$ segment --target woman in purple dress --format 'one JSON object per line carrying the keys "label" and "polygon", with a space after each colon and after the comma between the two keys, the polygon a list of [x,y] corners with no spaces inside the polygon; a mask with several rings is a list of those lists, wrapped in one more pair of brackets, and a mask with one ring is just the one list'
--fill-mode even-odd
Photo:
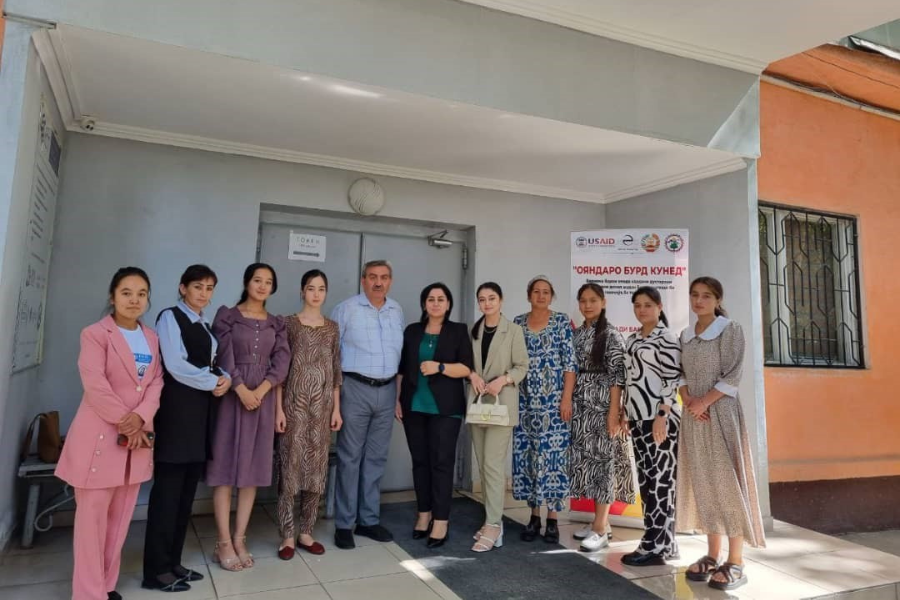
{"label": "woman in purple dress", "polygon": [[[291,358],[283,317],[268,314],[265,307],[266,299],[277,290],[276,274],[270,265],[254,262],[244,272],[244,290],[238,304],[232,308],[221,306],[211,328],[219,341],[218,365],[232,377],[232,388],[222,399],[213,440],[212,457],[207,466],[207,484],[214,488],[214,509],[218,535],[214,559],[226,570],[235,571],[252,567],[254,562],[246,547],[246,531],[258,487],[272,485],[274,435],[277,427],[281,432],[285,423],[276,423],[276,388],[286,377]],[[230,526],[231,497],[233,487],[238,487],[236,519],[233,539]]]}

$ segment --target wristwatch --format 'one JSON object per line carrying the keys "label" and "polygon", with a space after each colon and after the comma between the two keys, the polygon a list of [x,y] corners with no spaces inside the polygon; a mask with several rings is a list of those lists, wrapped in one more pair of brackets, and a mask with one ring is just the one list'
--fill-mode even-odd
{"label": "wristwatch", "polygon": [[657,414],[658,417],[663,417],[663,418],[667,417],[667,412],[661,409],[660,409]]}
{"label": "wristwatch", "polygon": [[443,363],[439,363],[438,370],[439,373],[444,373],[445,369],[445,364]]}

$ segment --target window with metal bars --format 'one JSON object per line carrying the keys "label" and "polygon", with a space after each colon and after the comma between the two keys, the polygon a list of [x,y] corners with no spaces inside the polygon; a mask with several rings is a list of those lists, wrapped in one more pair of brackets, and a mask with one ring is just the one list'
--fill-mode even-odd
{"label": "window with metal bars", "polygon": [[829,214],[759,202],[759,221],[760,261],[765,361],[767,365],[810,367],[863,368],[864,364],[858,259],[857,221],[853,217]]}

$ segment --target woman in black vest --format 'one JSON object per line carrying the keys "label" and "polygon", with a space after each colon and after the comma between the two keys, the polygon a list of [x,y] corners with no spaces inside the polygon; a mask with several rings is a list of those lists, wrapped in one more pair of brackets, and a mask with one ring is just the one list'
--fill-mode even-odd
{"label": "woman in black vest", "polygon": [[451,292],[444,283],[434,283],[423,289],[420,299],[422,314],[421,320],[406,327],[399,369],[400,391],[395,415],[403,424],[413,463],[413,476],[419,514],[413,530],[413,538],[428,537],[428,548],[441,547],[447,539],[457,439],[466,407],[464,380],[473,368],[473,351],[465,324],[449,321],[453,303]]}
{"label": "woman in black vest", "polygon": [[215,422],[214,399],[225,394],[231,385],[230,377],[215,365],[217,342],[202,312],[211,300],[217,281],[215,273],[206,265],[191,265],[182,275],[179,287],[180,300],[176,306],[163,310],[157,320],[160,349],[165,369],[164,382],[159,408],[154,420],[156,435],[154,459],[154,481],[149,500],[144,552],[144,575],[141,587],[169,592],[190,590],[189,582],[202,579],[203,575],[182,566],[181,558],[195,493],[210,454],[211,431]]}

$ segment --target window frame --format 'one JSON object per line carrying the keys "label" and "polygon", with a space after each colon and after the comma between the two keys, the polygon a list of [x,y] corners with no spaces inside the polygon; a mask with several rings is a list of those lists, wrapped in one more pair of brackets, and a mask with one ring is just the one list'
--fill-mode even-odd
{"label": "window frame", "polygon": [[[862,279],[859,266],[859,222],[856,216],[811,209],[799,206],[784,205],[759,199],[757,214],[759,237],[759,260],[761,291],[761,307],[764,328],[763,339],[764,367],[810,368],[821,369],[867,369],[862,308]],[[833,286],[837,348],[837,360],[832,360],[826,355],[794,356],[791,346],[792,315],[788,267],[796,262],[789,259],[789,239],[785,235],[784,221],[794,215],[802,216],[800,222],[806,224],[823,220],[833,227],[832,242],[833,276],[837,284]],[[760,222],[764,217],[766,224],[766,238],[763,242]],[[762,302],[764,293],[768,293],[768,307]],[[766,340],[771,340],[771,354],[766,347]],[[852,289],[841,289],[846,284],[853,285]],[[763,272],[764,261],[768,273]],[[843,254],[848,259],[839,259]]]}

